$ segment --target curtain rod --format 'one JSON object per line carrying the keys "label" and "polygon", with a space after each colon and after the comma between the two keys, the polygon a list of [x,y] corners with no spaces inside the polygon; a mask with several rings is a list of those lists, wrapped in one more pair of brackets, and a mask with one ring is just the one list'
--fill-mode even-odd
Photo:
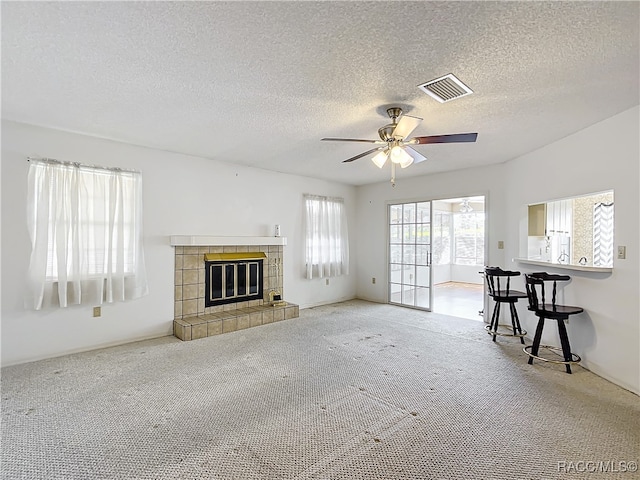
{"label": "curtain rod", "polygon": [[142,173],[138,170],[129,169],[125,169],[118,167],[109,167],[94,165],[83,164],[79,162],[75,162],[63,161],[51,158],[44,157],[40,158],[36,157],[27,157],[28,162],[35,161],[33,162],[50,163],[63,165],[70,166],[74,166],[80,168],[85,168],[99,170],[103,170],[120,172],[131,173]]}
{"label": "curtain rod", "polygon": [[329,196],[325,196],[313,194],[304,193],[303,196],[308,197],[316,198],[318,199],[322,199],[335,200],[344,202],[344,198],[342,197]]}

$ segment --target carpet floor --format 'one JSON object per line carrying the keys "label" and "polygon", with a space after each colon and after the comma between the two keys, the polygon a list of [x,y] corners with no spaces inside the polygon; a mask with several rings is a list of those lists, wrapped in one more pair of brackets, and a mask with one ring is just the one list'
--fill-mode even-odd
{"label": "carpet floor", "polygon": [[517,480],[639,478],[635,469],[640,458],[640,398],[576,365],[571,376],[559,365],[536,363],[530,366],[517,339],[500,337],[495,344],[486,333],[482,322],[356,300],[301,310],[300,318],[189,342],[168,337],[2,368],[2,446],[0,471],[3,479],[394,479],[464,479]]}

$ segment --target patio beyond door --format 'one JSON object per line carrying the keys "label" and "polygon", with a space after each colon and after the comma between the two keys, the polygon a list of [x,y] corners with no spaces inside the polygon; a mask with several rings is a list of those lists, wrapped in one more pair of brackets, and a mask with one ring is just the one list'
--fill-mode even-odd
{"label": "patio beyond door", "polygon": [[415,202],[389,205],[388,217],[389,221],[389,302],[396,304],[430,310],[432,301],[431,247],[431,201]]}

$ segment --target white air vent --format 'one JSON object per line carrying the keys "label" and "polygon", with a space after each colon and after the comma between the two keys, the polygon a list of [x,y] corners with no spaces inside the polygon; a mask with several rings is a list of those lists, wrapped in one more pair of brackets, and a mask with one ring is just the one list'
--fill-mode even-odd
{"label": "white air vent", "polygon": [[441,103],[447,102],[473,93],[473,91],[452,74],[449,74],[444,76],[427,82],[417,86],[422,90],[429,95]]}

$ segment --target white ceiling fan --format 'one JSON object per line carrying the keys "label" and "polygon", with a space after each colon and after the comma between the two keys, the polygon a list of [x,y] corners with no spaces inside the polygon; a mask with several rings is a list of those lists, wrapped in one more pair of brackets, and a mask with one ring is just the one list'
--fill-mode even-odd
{"label": "white ceiling fan", "polygon": [[417,145],[441,143],[452,143],[475,142],[478,134],[474,133],[422,136],[406,139],[420,123],[422,118],[404,115],[400,107],[392,107],[387,109],[387,113],[392,120],[390,124],[381,127],[378,131],[381,140],[354,139],[348,138],[322,138],[321,141],[361,142],[378,144],[379,146],[343,161],[343,163],[351,162],[377,151],[378,152],[371,160],[381,169],[388,159],[391,159],[392,176],[391,183],[395,186],[395,168],[397,164],[404,169],[412,164],[424,161],[427,158],[410,146]]}

